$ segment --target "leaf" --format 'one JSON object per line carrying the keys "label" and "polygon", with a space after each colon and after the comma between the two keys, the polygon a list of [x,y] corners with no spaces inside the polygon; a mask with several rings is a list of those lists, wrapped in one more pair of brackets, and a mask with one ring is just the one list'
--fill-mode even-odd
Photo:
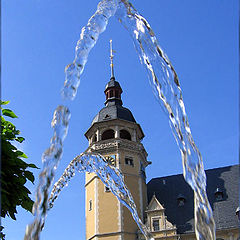
{"label": "leaf", "polygon": [[0,101],[1,106],[2,105],[6,105],[9,104],[10,101]]}
{"label": "leaf", "polygon": [[24,154],[24,153],[20,151],[16,151],[17,156],[20,157],[25,158],[29,158],[25,155],[27,154]]}
{"label": "leaf", "polygon": [[1,116],[1,123],[3,126],[3,124],[6,120]]}
{"label": "leaf", "polygon": [[12,210],[14,211],[10,211],[8,212],[10,217],[14,220],[16,220],[15,213],[17,213],[16,209]]}
{"label": "leaf", "polygon": [[21,143],[26,139],[23,137],[16,137],[18,138],[14,139],[20,143]]}
{"label": "leaf", "polygon": [[5,191],[7,190],[1,189],[1,194],[6,193],[4,194],[9,194],[9,192]]}
{"label": "leaf", "polygon": [[[34,182],[34,176],[32,172],[24,170],[28,167],[31,168],[37,168],[35,164],[29,164],[22,160],[28,156],[21,151],[11,143],[12,141],[23,142],[25,139],[19,135],[20,131],[16,129],[15,125],[9,121],[6,121],[4,115],[11,118],[17,118],[13,111],[9,109],[3,109],[2,106],[7,104],[10,102],[4,102],[0,101],[1,105],[0,110],[2,112],[1,117],[1,150],[2,148],[1,157],[2,162],[1,175],[1,187],[2,185],[1,194],[1,216],[3,217],[8,216],[15,220],[17,212],[16,207],[20,206],[30,211],[32,207],[33,203],[30,197],[31,192],[24,185],[28,182]],[[0,237],[1,240],[1,234]]]}
{"label": "leaf", "polygon": [[4,227],[0,225],[0,238],[1,240],[5,240],[5,234],[3,232]]}
{"label": "leaf", "polygon": [[8,109],[3,109],[2,112],[3,115],[13,118],[17,118],[17,117],[12,110]]}
{"label": "leaf", "polygon": [[26,200],[22,202],[21,206],[25,209],[30,212],[32,212],[33,203],[35,203],[31,200]]}
{"label": "leaf", "polygon": [[17,178],[17,182],[21,184],[22,185],[24,185],[26,182],[27,181],[25,177],[21,176]]}
{"label": "leaf", "polygon": [[31,173],[33,172],[27,171],[25,171],[24,174],[25,177],[33,183],[35,178],[34,179],[34,175]]}
{"label": "leaf", "polygon": [[28,167],[39,169],[35,164],[28,164]]}

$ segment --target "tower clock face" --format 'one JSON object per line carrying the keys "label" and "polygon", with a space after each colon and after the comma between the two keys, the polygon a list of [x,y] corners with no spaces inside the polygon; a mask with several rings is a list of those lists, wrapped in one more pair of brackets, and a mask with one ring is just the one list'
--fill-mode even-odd
{"label": "tower clock face", "polygon": [[109,155],[111,156],[106,156],[105,158],[108,163],[113,166],[115,166],[116,155]]}

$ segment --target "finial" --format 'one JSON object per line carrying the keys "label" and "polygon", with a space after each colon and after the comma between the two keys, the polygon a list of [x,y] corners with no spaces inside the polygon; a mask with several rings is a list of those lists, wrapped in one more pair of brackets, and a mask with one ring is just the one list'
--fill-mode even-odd
{"label": "finial", "polygon": [[113,52],[115,52],[112,48],[112,39],[110,39],[110,55],[111,65],[110,63],[111,71],[111,78],[114,78],[114,70],[113,65],[114,67],[113,62],[113,56],[114,58]]}

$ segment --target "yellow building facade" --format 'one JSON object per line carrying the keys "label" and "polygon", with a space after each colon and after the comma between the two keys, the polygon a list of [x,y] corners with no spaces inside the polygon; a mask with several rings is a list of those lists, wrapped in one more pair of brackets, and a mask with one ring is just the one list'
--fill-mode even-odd
{"label": "yellow building facade", "polygon": [[[119,169],[123,174],[125,183],[132,195],[136,205],[139,216],[144,223],[145,214],[145,210],[147,206],[147,191],[145,169],[149,163],[147,160],[147,154],[141,142],[144,136],[143,132],[139,124],[138,125],[129,109],[123,107],[121,97],[122,90],[119,83],[112,77],[106,87],[105,91],[106,99],[105,106],[97,115],[93,121],[91,126],[85,134],[89,142],[89,146],[87,150],[92,153],[100,154],[105,157],[109,164]],[[86,239],[116,239],[135,240],[138,227],[133,219],[129,210],[119,202],[115,196],[104,185],[96,175],[87,173],[85,182],[86,204]]]}
{"label": "yellow building facade", "polygon": [[[152,162],[148,162],[146,150],[141,142],[144,137],[141,127],[135,120],[130,110],[122,106],[122,101],[121,97],[122,91],[120,84],[115,79],[113,71],[113,65],[111,62],[111,68],[112,76],[110,80],[107,84],[104,92],[106,97],[105,107],[100,110],[93,120],[91,125],[85,134],[90,146],[86,151],[95,154],[99,154],[103,156],[109,165],[118,168],[123,175],[125,184],[130,191],[132,195],[137,208],[138,215],[151,233],[155,240],[195,240],[194,219],[193,192],[184,179],[182,174],[151,179],[146,185],[146,178],[145,169]],[[85,205],[86,227],[86,240],[145,240],[137,225],[133,219],[129,210],[117,200],[117,199],[95,174],[91,173],[86,173],[85,180]],[[216,232],[217,240],[240,240],[239,235],[239,165],[222,168],[218,168],[206,171],[207,179],[207,194],[213,210],[213,213],[216,224]],[[111,61],[113,56],[111,52]]]}

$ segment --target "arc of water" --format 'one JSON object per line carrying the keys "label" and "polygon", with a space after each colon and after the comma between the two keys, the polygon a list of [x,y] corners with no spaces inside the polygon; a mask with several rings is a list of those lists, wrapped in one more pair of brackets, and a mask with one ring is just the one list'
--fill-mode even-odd
{"label": "arc of water", "polygon": [[73,176],[75,176],[75,171],[84,172],[95,173],[101,180],[111,191],[117,198],[117,199],[129,209],[133,217],[139,228],[147,240],[154,240],[147,228],[142,222],[138,215],[136,206],[132,196],[126,185],[124,183],[124,178],[121,172],[115,167],[109,165],[105,158],[99,154],[83,153],[73,159],[67,167],[62,175],[59,179],[54,185],[49,200],[49,210],[53,207],[54,202],[58,197],[63,188],[68,185]]}
{"label": "arc of water", "polygon": [[201,155],[197,147],[194,142],[191,132],[183,100],[182,93],[177,75],[170,61],[159,45],[156,37],[154,33],[146,19],[140,15],[128,1],[122,1],[116,14],[119,20],[128,31],[132,38],[142,64],[146,67],[152,88],[153,91],[163,109],[168,115],[171,128],[180,150],[182,156],[183,174],[185,179],[194,191],[194,196],[195,230],[197,239],[211,240],[215,239],[215,224],[211,208],[206,193],[206,178]]}
{"label": "arc of water", "polygon": [[[33,212],[35,216],[33,222],[26,227],[24,239],[29,240],[33,239],[38,240],[45,221],[47,205],[50,187],[54,178],[55,172],[61,158],[63,149],[63,141],[67,134],[68,124],[70,117],[70,110],[65,106],[62,105],[57,107],[53,115],[52,126],[54,130],[54,134],[51,140],[50,147],[44,152],[42,157],[43,169],[39,175],[39,182],[37,188],[35,202],[33,208]],[[84,69],[90,51],[94,46],[99,36],[106,28],[109,18],[115,14],[118,4],[118,0],[103,0],[98,5],[97,10],[93,16],[89,20],[87,25],[82,30],[79,41],[77,43],[74,62],[65,68],[65,72],[66,78],[64,83],[64,87],[62,91],[62,96],[66,99],[72,100],[75,98],[80,81],[80,76]]]}
{"label": "arc of water", "polygon": [[26,231],[25,233],[24,240],[28,240],[32,239],[37,240],[40,238],[40,233],[44,225],[45,219],[47,213],[48,199],[49,189],[53,180],[55,172],[61,158],[62,154],[63,146],[63,142],[67,134],[68,130],[68,126],[70,118],[70,112],[68,108],[63,106],[58,106],[55,111],[53,117],[51,124],[54,131],[53,137],[51,139],[51,143],[49,148],[42,154],[43,169],[39,175],[39,183],[37,187],[36,195],[36,199],[33,208],[33,212],[35,215],[34,221],[26,227]]}
{"label": "arc of water", "polygon": [[[105,29],[110,17],[116,14],[119,20],[129,32],[132,37],[141,61],[146,67],[148,71],[152,88],[163,109],[169,116],[170,125],[181,152],[183,164],[183,172],[186,180],[194,190],[195,202],[195,226],[197,239],[215,239],[215,226],[210,206],[207,199],[206,190],[206,179],[203,167],[201,155],[196,146],[193,140],[188,122],[182,97],[182,94],[177,75],[166,55],[161,49],[153,32],[149,24],[133,7],[131,3],[126,0],[102,0],[98,5],[97,11],[89,20],[87,25],[83,28],[78,42],[76,47],[74,63],[68,65],[65,70],[66,76],[62,93],[64,98],[73,100],[75,98],[80,81],[80,76],[84,69],[90,51],[96,43],[99,36]],[[34,210],[36,215],[34,222],[28,227],[25,235],[25,239],[38,239],[42,225],[46,216],[46,204],[48,197],[49,191],[54,175],[55,170],[61,157],[63,144],[63,140],[67,133],[68,123],[70,116],[68,108],[60,105],[55,112],[57,116],[62,116],[58,119],[60,124],[53,124],[54,134],[50,146],[43,155],[44,168],[39,177],[39,182]]]}

